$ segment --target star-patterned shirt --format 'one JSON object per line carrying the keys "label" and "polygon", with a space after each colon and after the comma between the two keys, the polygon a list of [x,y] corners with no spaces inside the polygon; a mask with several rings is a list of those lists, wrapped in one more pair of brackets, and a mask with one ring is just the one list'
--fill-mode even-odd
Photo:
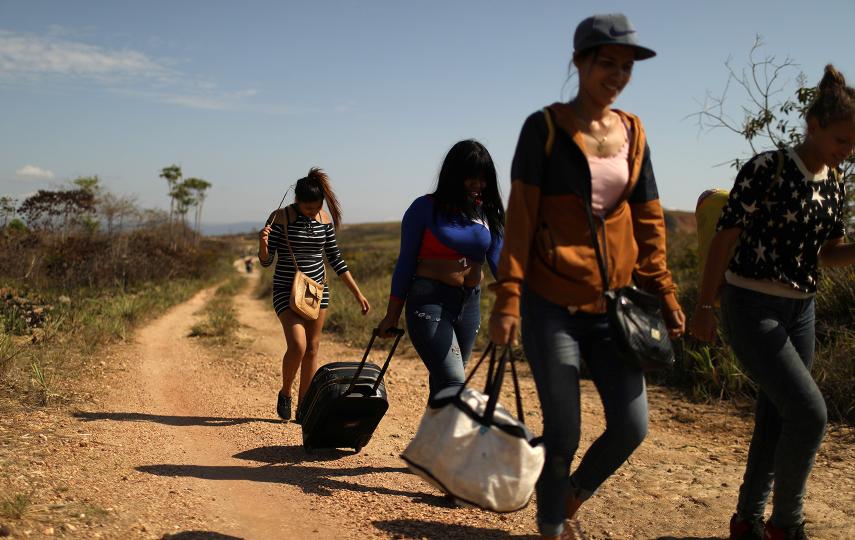
{"label": "star-patterned shirt", "polygon": [[818,280],[818,256],[820,248],[828,240],[844,237],[845,231],[843,213],[845,206],[844,185],[830,168],[817,174],[810,173],[794,150],[790,148],[783,152],[784,163],[780,176],[775,175],[779,153],[772,151],[758,154],[742,167],[717,224],[717,231],[737,227],[742,229],[739,245],[729,265],[729,271],[745,278],[779,282],[803,293],[815,294]]}

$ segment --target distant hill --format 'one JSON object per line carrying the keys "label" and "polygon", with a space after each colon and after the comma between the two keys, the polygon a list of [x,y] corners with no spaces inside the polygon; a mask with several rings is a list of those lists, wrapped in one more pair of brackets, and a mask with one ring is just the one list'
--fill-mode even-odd
{"label": "distant hill", "polygon": [[[400,227],[400,222],[383,222],[379,223],[344,224],[341,234],[354,235],[364,239],[371,238],[397,241]],[[252,221],[230,223],[214,223],[202,224],[202,233],[207,236],[217,236],[237,234],[254,233],[258,231],[262,224]],[[665,210],[666,227],[668,231],[676,232],[695,233],[696,225],[693,212],[678,210]]]}
{"label": "distant hill", "polygon": [[665,215],[666,227],[669,232],[690,233],[695,233],[696,229],[696,223],[694,213],[689,211],[675,210],[665,210]]}
{"label": "distant hill", "polygon": [[256,232],[261,228],[262,223],[246,221],[245,222],[227,223],[202,223],[201,228],[202,234],[206,236],[217,236],[248,233],[252,232]]}

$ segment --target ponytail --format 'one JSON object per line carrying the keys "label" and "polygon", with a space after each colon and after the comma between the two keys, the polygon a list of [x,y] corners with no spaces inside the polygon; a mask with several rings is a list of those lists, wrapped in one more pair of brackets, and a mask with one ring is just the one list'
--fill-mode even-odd
{"label": "ponytail", "polygon": [[295,189],[295,197],[297,201],[304,202],[310,202],[325,201],[330,212],[334,227],[337,231],[341,222],[341,211],[339,202],[330,185],[328,175],[321,169],[317,167],[312,167],[306,177],[298,179]]}
{"label": "ponytail", "polygon": [[807,116],[814,116],[822,128],[826,128],[831,123],[855,117],[855,88],[847,86],[844,76],[832,65],[828,64],[825,68],[824,74],[817,88],[817,95],[807,111]]}

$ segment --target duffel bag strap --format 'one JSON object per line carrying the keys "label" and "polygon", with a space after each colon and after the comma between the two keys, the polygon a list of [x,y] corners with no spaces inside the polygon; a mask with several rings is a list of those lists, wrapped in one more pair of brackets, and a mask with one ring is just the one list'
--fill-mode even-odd
{"label": "duffel bag strap", "polygon": [[459,398],[485,359],[490,356],[487,379],[485,385],[484,394],[488,395],[488,403],[483,418],[484,422],[491,423],[500,394],[507,362],[511,364],[511,372],[514,388],[517,416],[521,422],[525,423],[524,411],[515,361],[510,346],[504,349],[497,360],[496,356],[497,352],[495,345],[491,341],[455,396]]}

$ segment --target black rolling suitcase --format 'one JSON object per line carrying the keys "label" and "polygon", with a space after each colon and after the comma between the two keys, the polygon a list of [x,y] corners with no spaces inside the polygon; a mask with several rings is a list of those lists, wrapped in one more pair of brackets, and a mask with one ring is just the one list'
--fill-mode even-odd
{"label": "black rolling suitcase", "polygon": [[298,407],[296,418],[302,427],[304,449],[308,452],[320,448],[354,448],[357,453],[368,443],[374,431],[389,407],[383,378],[404,331],[399,329],[392,329],[395,335],[395,341],[382,368],[366,361],[379,331],[375,328],[361,362],[335,362],[321,366],[314,376],[305,397]]}

